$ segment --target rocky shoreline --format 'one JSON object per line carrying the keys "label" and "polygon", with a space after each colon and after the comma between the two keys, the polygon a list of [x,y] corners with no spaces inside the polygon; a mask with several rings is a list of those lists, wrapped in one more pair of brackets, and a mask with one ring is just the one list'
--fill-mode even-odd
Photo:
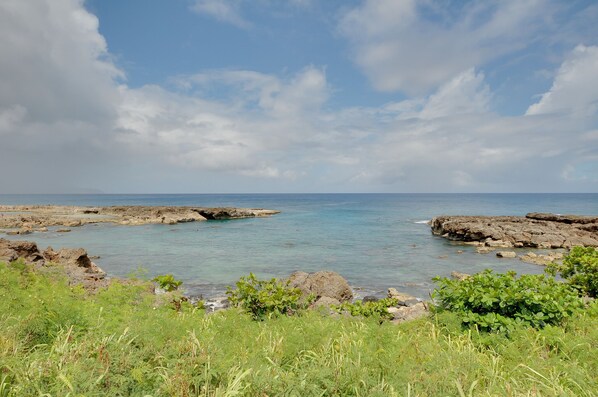
{"label": "rocky shoreline", "polygon": [[525,216],[440,216],[433,218],[430,222],[431,229],[433,234],[450,240],[463,242],[481,247],[496,248],[527,248],[550,249],[568,249],[574,246],[598,246],[598,216],[559,215],[546,213],[530,213]]}
{"label": "rocky shoreline", "polygon": [[[14,241],[0,238],[0,262],[10,262],[21,260],[32,267],[36,272],[43,272],[61,271],[67,278],[69,285],[82,287],[89,293],[94,293],[101,289],[106,288],[112,283],[135,283],[135,280],[110,277],[90,259],[86,251],[82,248],[71,249],[66,247],[57,251],[50,247],[43,251],[39,250],[36,243],[28,241]],[[352,301],[354,297],[353,292],[346,280],[336,272],[326,271],[313,272],[315,273],[294,272],[287,279],[291,287],[299,289],[304,297],[312,296],[316,299],[310,308],[314,309],[324,308]],[[387,309],[393,318],[392,322],[397,323],[414,319],[425,315],[429,312],[427,304],[415,297],[399,292],[394,288],[389,288],[387,297],[397,300],[396,306]],[[212,312],[218,310],[229,308],[227,296],[213,298],[203,303]],[[201,300],[201,297],[189,296],[182,299],[193,301]],[[150,284],[152,293],[160,293],[160,289]],[[371,296],[363,300],[379,300]]]}
{"label": "rocky shoreline", "polygon": [[50,247],[43,251],[39,250],[36,243],[28,241],[13,241],[0,238],[0,261],[10,262],[21,260],[30,265],[37,271],[44,272],[51,271],[56,268],[64,272],[71,285],[79,285],[90,292],[94,292],[109,285],[110,281],[105,272],[94,263],[93,263],[84,249],[80,248],[73,249],[65,248],[55,251]]}
{"label": "rocky shoreline", "polygon": [[174,224],[186,222],[196,222],[210,220],[222,220],[269,216],[280,213],[276,210],[221,207],[214,208],[210,207],[156,206],[120,206],[96,207],[43,205],[0,205],[0,228],[8,234],[15,235],[28,234],[35,231],[44,233],[50,227],[63,227],[60,232],[68,232],[70,227],[76,227],[88,224],[103,223],[110,223],[124,225],[164,224]]}

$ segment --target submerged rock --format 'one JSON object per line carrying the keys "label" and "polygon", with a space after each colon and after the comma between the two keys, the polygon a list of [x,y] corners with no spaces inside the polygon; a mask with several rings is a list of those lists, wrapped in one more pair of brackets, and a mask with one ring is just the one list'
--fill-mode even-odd
{"label": "submerged rock", "polygon": [[564,256],[562,252],[557,252],[545,254],[538,254],[533,252],[529,252],[519,257],[521,258],[519,259],[524,262],[538,265],[545,266],[551,263],[562,260]]}
{"label": "submerged rock", "polygon": [[456,272],[458,271],[455,271],[451,272],[451,278],[461,281],[467,279],[471,277],[471,275],[466,273]]}

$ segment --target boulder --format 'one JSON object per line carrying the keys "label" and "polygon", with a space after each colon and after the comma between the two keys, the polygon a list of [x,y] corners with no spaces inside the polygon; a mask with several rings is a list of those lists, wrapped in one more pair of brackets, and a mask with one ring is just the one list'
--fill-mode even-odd
{"label": "boulder", "polygon": [[321,271],[313,273],[299,272],[292,273],[288,279],[289,285],[302,291],[303,296],[307,296],[311,294],[315,295],[317,299],[324,297],[332,298],[342,302],[349,301],[354,297],[350,287],[345,279],[336,272],[328,271]]}
{"label": "boulder", "polygon": [[516,258],[517,256],[517,254],[515,252],[511,251],[500,251],[496,253],[496,256],[500,258]]}
{"label": "boulder", "polygon": [[340,305],[341,302],[337,299],[325,296],[322,296],[314,302],[311,306],[311,308],[325,307],[329,307],[335,305]]}
{"label": "boulder", "polygon": [[387,297],[392,299],[396,299],[400,302],[412,299],[414,299],[414,297],[408,294],[400,292],[395,288],[390,287],[392,288],[388,288],[387,295]]}
{"label": "boulder", "polygon": [[88,268],[92,268],[92,263],[88,256],[86,251],[82,248],[74,249],[61,249],[56,252],[49,246],[43,253],[44,257],[49,261],[58,263],[66,265]]}
{"label": "boulder", "polygon": [[388,311],[393,317],[392,323],[397,324],[406,321],[412,320],[423,317],[427,315],[429,311],[425,303],[423,302],[418,302],[417,304],[410,306],[395,307],[391,307],[387,309]]}

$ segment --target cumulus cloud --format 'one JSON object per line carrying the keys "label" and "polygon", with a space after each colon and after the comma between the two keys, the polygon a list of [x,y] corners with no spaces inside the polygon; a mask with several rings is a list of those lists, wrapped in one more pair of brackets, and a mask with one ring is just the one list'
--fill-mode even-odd
{"label": "cumulus cloud", "polygon": [[[143,153],[165,158],[170,163],[184,167],[215,171],[235,171],[245,175],[275,178],[295,178],[296,172],[284,169],[285,164],[282,159],[309,142],[314,129],[313,122],[318,119],[317,112],[328,96],[328,89],[324,72],[313,67],[308,67],[285,80],[269,75],[245,71],[220,71],[176,78],[176,85],[185,89],[185,93],[174,93],[157,86],[146,86],[139,89],[121,89],[124,99],[119,118],[120,141]],[[214,85],[224,92],[232,90],[234,94],[220,101],[201,99],[205,89],[212,90]]]}
{"label": "cumulus cloud", "polygon": [[540,101],[530,106],[527,111],[528,115],[552,113],[560,113],[573,112],[588,115],[596,114],[598,110],[598,47],[594,46],[588,47],[579,44],[567,58],[559,69],[553,84],[549,91],[543,94]]}
{"label": "cumulus cloud", "polygon": [[[99,34],[97,18],[86,11],[81,0],[6,0],[0,4],[0,154],[1,178],[2,191],[73,191],[80,187],[99,187],[109,191],[522,191],[596,190],[598,181],[591,175],[598,161],[596,47],[577,46],[562,63],[551,87],[525,115],[504,117],[494,111],[491,90],[481,70],[457,61],[433,80],[431,93],[374,107],[332,108],[329,100],[334,93],[324,67],[312,66],[281,75],[242,70],[218,70],[173,77],[168,85],[127,86],[120,71],[111,60],[104,38]],[[358,10],[380,16],[380,26],[363,25],[364,37],[386,37],[395,15],[399,31],[407,31],[421,15],[412,2],[367,2]],[[492,39],[514,25],[502,5],[490,9],[480,2],[478,11],[467,11],[469,18],[484,13],[491,22],[476,32]],[[451,35],[460,25],[470,28],[476,24],[456,15],[455,24],[445,27]],[[349,14],[346,20],[360,21],[359,14]],[[384,14],[390,6],[395,14]],[[528,13],[520,10],[515,19]],[[424,76],[428,68],[417,70]]]}
{"label": "cumulus cloud", "polygon": [[375,88],[381,91],[402,91],[411,94],[420,94],[429,92],[461,71],[474,66],[480,66],[503,55],[526,47],[534,39],[541,22],[554,11],[547,0],[520,1],[516,0],[476,2],[464,2],[461,7],[445,8],[441,2],[434,1],[420,2],[413,0],[366,0],[363,4],[347,12],[342,18],[339,25],[340,32],[352,42],[354,60],[367,76]]}
{"label": "cumulus cloud", "polygon": [[51,1],[35,0],[29,1],[7,0],[0,3],[0,55],[0,77],[0,107],[23,106],[31,118],[52,122],[63,119],[100,121],[113,113],[113,104],[119,100],[114,84],[114,80],[123,76],[121,71],[111,62],[105,41],[98,31],[98,19],[84,9],[80,0],[63,0]]}
{"label": "cumulus cloud", "polygon": [[9,191],[14,188],[23,191],[59,191],[65,179],[80,179],[82,174],[90,173],[89,166],[100,153],[116,119],[120,98],[116,82],[123,78],[123,74],[111,61],[106,42],[98,30],[98,18],[86,11],[81,0],[7,0],[0,2],[0,100],[0,168],[13,171],[0,173],[0,185]]}

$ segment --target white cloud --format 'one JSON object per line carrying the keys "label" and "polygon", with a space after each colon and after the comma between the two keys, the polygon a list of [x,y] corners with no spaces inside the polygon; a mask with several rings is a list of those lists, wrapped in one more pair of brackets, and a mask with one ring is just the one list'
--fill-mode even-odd
{"label": "white cloud", "polygon": [[113,80],[124,76],[110,60],[105,40],[98,32],[98,19],[83,8],[81,0],[33,0],[29,1],[5,0],[0,3],[0,76],[0,107],[23,105],[29,116],[38,120],[53,121],[63,118],[77,120],[100,120],[112,114],[114,105],[119,99]]}
{"label": "white cloud", "polygon": [[[328,95],[328,89],[323,71],[309,66],[285,81],[273,76],[247,71],[223,71],[176,78],[177,85],[186,89],[186,94],[176,94],[155,86],[148,86],[137,89],[121,89],[124,99],[120,114],[119,125],[121,132],[119,140],[142,154],[160,157],[175,165],[202,170],[234,172],[249,176],[276,178],[294,178],[298,173],[284,168],[290,165],[280,161],[311,140],[314,129],[312,124]],[[214,84],[224,90],[233,88],[232,95],[219,101],[202,99],[203,89]]]}
{"label": "white cloud", "polygon": [[192,6],[191,9],[199,14],[205,14],[223,22],[229,23],[237,27],[245,29],[251,27],[251,23],[243,18],[240,11],[241,1],[239,0],[195,0],[195,2]]}
{"label": "white cloud", "polygon": [[483,113],[488,111],[491,97],[489,86],[484,81],[484,75],[481,73],[476,74],[473,68],[460,74],[440,87],[437,92],[430,96],[425,106],[422,110],[420,116],[425,119],[440,117],[452,116],[471,113]]}
{"label": "white cloud", "polygon": [[598,47],[594,46],[588,47],[579,44],[567,58],[561,66],[549,91],[543,94],[540,101],[530,106],[526,113],[530,115],[552,113],[574,112],[589,115],[596,114],[598,110]]}
{"label": "white cloud", "polygon": [[[468,69],[446,82],[433,94],[373,108],[351,108],[334,111],[325,110],[330,91],[323,70],[309,67],[285,79],[249,71],[221,71],[177,78],[178,86],[186,88],[183,93],[175,94],[158,87],[146,87],[136,90],[126,89],[120,125],[130,132],[121,136],[122,142],[147,157],[161,158],[173,165],[200,171],[224,172],[259,179],[286,180],[289,184],[305,182],[314,189],[327,190],[430,191],[546,191],[567,183],[575,183],[573,179],[563,179],[563,169],[575,169],[576,161],[586,162],[592,159],[584,140],[593,139],[593,132],[585,129],[583,120],[574,114],[540,117],[519,116],[507,117],[496,115],[491,108],[491,93],[482,73]],[[206,98],[204,94],[216,88],[229,94],[217,100]]]}
{"label": "white cloud", "polygon": [[450,10],[437,1],[417,2],[413,0],[366,0],[362,5],[347,12],[341,20],[339,26],[340,32],[350,40],[353,48],[354,60],[378,91],[402,91],[412,94],[420,94],[428,92],[463,70],[484,64],[503,55],[526,47],[535,37],[540,21],[549,18],[552,8],[547,0],[520,1],[516,0],[473,2],[465,2]]}
{"label": "white cloud", "polygon": [[230,24],[242,29],[249,29],[255,27],[254,23],[244,16],[248,8],[259,8],[261,13],[267,13],[267,15],[276,17],[285,16],[291,16],[290,12],[295,12],[298,10],[308,10],[312,8],[313,4],[313,0],[286,0],[284,1],[274,0],[194,0],[191,9],[195,13],[213,18],[221,22]]}
{"label": "white cloud", "polygon": [[110,138],[120,100],[116,80],[123,78],[123,74],[110,59],[105,40],[98,32],[98,19],[84,9],[82,0],[2,0],[0,4],[0,104],[0,169],[12,171],[0,173],[0,185],[6,190],[16,189],[22,191],[60,191],[68,179],[80,180],[92,173],[93,164],[98,167],[106,158],[101,154]]}
{"label": "white cloud", "polygon": [[[6,191],[63,191],[85,186],[124,191],[198,191],[269,191],[516,191],[597,190],[597,179],[591,176],[598,158],[596,142],[596,47],[577,47],[561,66],[550,89],[526,115],[506,117],[492,111],[492,94],[483,73],[465,65],[444,78],[435,77],[437,88],[431,93],[376,107],[330,108],[331,89],[324,68],[310,66],[285,76],[240,70],[214,71],[173,78],[173,89],[151,84],[134,89],[119,81],[123,74],[113,64],[95,17],[85,10],[81,1],[63,0],[5,1],[0,4],[0,125],[0,167],[11,172],[0,173],[0,186]],[[475,31],[493,38],[512,24],[508,17],[477,3],[492,22]],[[420,16],[410,2],[392,2],[404,16],[398,29],[410,26]],[[387,37],[387,26],[363,26],[365,36]],[[459,30],[454,26],[475,26],[459,16],[448,32]],[[392,6],[382,1],[365,4],[383,8]],[[469,10],[465,15],[472,17],[482,12]],[[370,9],[375,16],[383,11]]]}

